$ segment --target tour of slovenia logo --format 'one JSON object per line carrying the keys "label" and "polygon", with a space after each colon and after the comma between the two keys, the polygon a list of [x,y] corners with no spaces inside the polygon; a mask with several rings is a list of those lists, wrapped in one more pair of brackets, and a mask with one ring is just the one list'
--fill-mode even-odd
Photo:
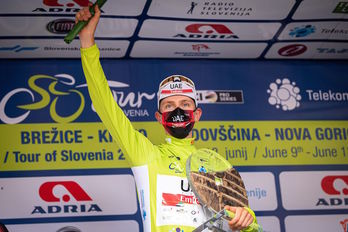
{"label": "tour of slovenia logo", "polygon": [[289,35],[292,37],[296,37],[296,38],[300,37],[304,37],[315,32],[316,31],[316,27],[312,25],[302,25],[302,26],[291,29]]}
{"label": "tour of slovenia logo", "polygon": [[275,107],[279,109],[281,107],[282,110],[286,111],[290,111],[295,109],[300,106],[301,95],[300,94],[300,89],[297,87],[295,82],[290,82],[290,80],[286,78],[282,79],[277,79],[275,82],[271,83],[267,92],[270,96],[269,95],[268,101],[271,105],[275,105]]}

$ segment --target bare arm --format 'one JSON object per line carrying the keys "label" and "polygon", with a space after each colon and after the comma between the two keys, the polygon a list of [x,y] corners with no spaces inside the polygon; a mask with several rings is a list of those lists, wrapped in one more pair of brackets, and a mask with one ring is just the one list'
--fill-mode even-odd
{"label": "bare arm", "polygon": [[[80,40],[81,48],[87,48],[92,46],[95,44],[94,37],[94,36],[99,20],[101,12],[97,4],[95,7],[95,13],[93,17],[92,16],[89,10],[89,6],[82,9],[76,14],[75,18],[75,22],[82,21],[86,21],[90,20],[88,24],[80,31],[79,36]],[[90,2],[90,6],[92,5]]]}

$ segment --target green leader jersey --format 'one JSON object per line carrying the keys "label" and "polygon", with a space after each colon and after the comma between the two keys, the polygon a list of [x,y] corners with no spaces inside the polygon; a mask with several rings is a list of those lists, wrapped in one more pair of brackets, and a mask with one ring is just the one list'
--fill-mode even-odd
{"label": "green leader jersey", "polygon": [[[81,50],[81,56],[83,68],[87,83],[90,96],[92,100],[94,107],[100,118],[112,136],[117,142],[125,155],[132,168],[136,184],[143,222],[145,232],[156,231],[166,232],[173,231],[191,231],[206,220],[202,209],[190,188],[186,177],[185,164],[189,155],[196,151],[192,138],[184,139],[179,139],[169,136],[165,139],[166,143],[161,145],[153,145],[150,140],[133,128],[132,124],[121,109],[114,100],[99,60],[100,52],[96,45]],[[253,215],[255,220],[255,214],[248,208]]]}

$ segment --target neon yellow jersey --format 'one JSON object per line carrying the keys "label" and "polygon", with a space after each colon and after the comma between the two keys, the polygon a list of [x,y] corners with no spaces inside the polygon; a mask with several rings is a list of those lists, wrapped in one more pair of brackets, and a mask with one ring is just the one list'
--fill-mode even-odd
{"label": "neon yellow jersey", "polygon": [[[81,54],[82,64],[88,87],[89,93],[95,109],[103,123],[116,141],[124,153],[132,168],[137,187],[139,201],[144,227],[144,231],[148,232],[153,231],[159,232],[180,231],[191,231],[206,220],[201,207],[198,203],[190,187],[186,178],[185,167],[187,157],[197,149],[193,145],[193,139],[179,139],[169,136],[165,138],[166,143],[159,145],[154,145],[145,136],[134,129],[131,123],[122,110],[115,101],[109,87],[99,60],[100,53],[96,45],[81,50]],[[255,219],[254,213],[250,210]]]}

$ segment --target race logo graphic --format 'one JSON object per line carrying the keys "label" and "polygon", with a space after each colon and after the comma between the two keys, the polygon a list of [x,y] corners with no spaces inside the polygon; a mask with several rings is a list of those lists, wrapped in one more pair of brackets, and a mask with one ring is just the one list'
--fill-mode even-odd
{"label": "race logo graphic", "polygon": [[323,191],[324,192],[330,196],[331,197],[323,198],[319,198],[317,204],[316,202],[316,206],[331,206],[348,205],[348,198],[343,198],[348,195],[348,175],[335,175],[333,176],[326,176],[322,179],[321,183],[321,187]]}
{"label": "race logo graphic", "polygon": [[340,223],[343,229],[343,232],[348,232],[348,219],[344,219],[346,220],[340,221]]}
{"label": "race logo graphic", "polygon": [[12,51],[18,53],[18,52],[27,51],[32,51],[37,49],[40,47],[23,47],[20,45],[16,45],[12,47],[0,47],[0,51]]}
{"label": "race logo graphic", "polygon": [[348,2],[339,2],[333,11],[333,13],[342,13],[347,14],[348,12]]}
{"label": "race logo graphic", "polygon": [[[96,204],[87,204],[85,203],[93,201],[92,199],[79,184],[74,181],[53,181],[51,182],[46,182],[41,185],[39,189],[39,195],[42,200],[48,203],[48,205],[34,206],[34,210],[30,214],[46,214],[69,213],[73,213],[96,212],[102,212],[101,208]],[[52,203],[60,204],[58,205],[52,205]]]}
{"label": "race logo graphic", "polygon": [[43,0],[43,7],[39,7],[32,10],[32,12],[37,13],[48,13],[46,12],[53,13],[77,13],[81,8],[86,7],[87,7],[90,2],[89,0],[72,0],[68,1],[60,0]]}
{"label": "race logo graphic", "polygon": [[[74,77],[68,74],[58,74],[54,76],[44,75],[32,75],[28,80],[28,84],[29,88],[17,88],[7,93],[0,101],[0,120],[7,124],[15,124],[20,123],[27,119],[32,111],[44,110],[49,107],[49,114],[52,120],[58,123],[69,123],[74,121],[80,117],[85,107],[85,97],[78,89],[83,88],[87,88],[87,84],[83,84],[75,86],[76,82]],[[120,107],[132,107],[129,109],[123,109],[124,113],[129,117],[148,117],[149,115],[147,109],[141,108],[144,99],[151,100],[155,98],[155,93],[149,94],[142,92],[131,92],[127,93],[113,89],[116,88],[127,88],[130,86],[125,83],[114,81],[108,81],[114,99]],[[29,104],[13,105],[20,100],[23,101],[30,102]],[[91,106],[91,110],[95,112],[94,106]],[[64,106],[69,102],[69,107]],[[48,83],[47,87],[42,83]],[[64,110],[64,114],[60,112]]]}
{"label": "race logo graphic", "polygon": [[188,25],[185,29],[187,33],[183,34],[177,34],[173,37],[178,38],[185,38],[196,39],[200,38],[207,39],[239,39],[239,37],[232,32],[226,25],[222,24],[212,24],[206,23],[208,24],[192,24]]}
{"label": "race logo graphic", "polygon": [[49,32],[56,34],[66,34],[72,29],[75,24],[75,21],[71,19],[57,19],[48,23],[46,27]]}
{"label": "race logo graphic", "polygon": [[199,52],[200,52],[201,49],[205,49],[206,50],[211,48],[207,45],[205,44],[193,44],[192,47],[193,50]]}
{"label": "race logo graphic", "polygon": [[[79,117],[85,106],[85,99],[81,92],[75,89],[69,89],[62,91],[68,86],[72,86],[75,84],[75,80],[72,76],[65,74],[58,74],[54,76],[42,75],[34,75],[29,78],[28,83],[30,89],[24,88],[18,88],[11,91],[2,98],[0,102],[0,120],[7,124],[16,124],[25,120],[33,110],[39,110],[49,106],[50,117],[56,122],[61,123],[68,123],[73,121]],[[62,116],[57,113],[57,103],[63,99],[69,99],[69,95],[75,95],[79,100],[78,108],[75,107],[74,112],[70,115]],[[24,110],[25,112],[16,117],[10,115],[6,113],[6,106],[10,103],[12,98],[16,98],[16,94],[23,96],[23,94],[29,95],[32,103],[16,106],[16,113],[20,112],[18,109]],[[41,87],[39,83],[44,81],[50,81],[48,91]],[[36,100],[34,93],[38,94],[40,100]],[[61,89],[57,89],[57,85],[61,85]],[[74,107],[74,105],[70,103],[70,107]],[[53,95],[53,100],[51,99]]]}
{"label": "race logo graphic", "polygon": [[282,56],[289,57],[296,56],[304,53],[307,49],[308,48],[304,45],[300,44],[291,44],[279,49],[278,54]]}
{"label": "race logo graphic", "polygon": [[187,12],[187,14],[193,14],[193,12],[194,8],[199,4],[195,2],[191,2],[190,8]]}
{"label": "race logo graphic", "polygon": [[270,96],[268,99],[269,104],[274,105],[275,105],[278,110],[281,106],[282,111],[290,111],[300,106],[300,102],[299,101],[301,100],[300,89],[297,87],[295,82],[291,83],[289,79],[285,78],[283,80],[279,79],[277,79],[275,83],[271,83],[267,92]]}
{"label": "race logo graphic", "polygon": [[314,33],[316,31],[316,27],[312,25],[304,25],[300,27],[296,27],[292,29],[291,29],[289,34],[291,37],[295,37],[297,38],[301,37],[305,37],[310,34]]}

